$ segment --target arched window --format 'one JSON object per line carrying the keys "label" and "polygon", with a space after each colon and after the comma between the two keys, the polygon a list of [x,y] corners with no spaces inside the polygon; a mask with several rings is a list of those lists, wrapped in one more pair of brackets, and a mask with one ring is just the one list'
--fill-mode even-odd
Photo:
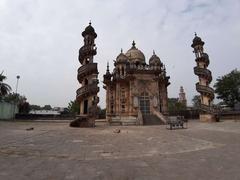
{"label": "arched window", "polygon": [[120,100],[121,104],[120,102],[121,106],[120,109],[121,107],[121,112],[125,112],[126,104],[125,88],[126,87],[121,87],[120,94]]}
{"label": "arched window", "polygon": [[110,90],[110,113],[113,114],[114,112],[114,99],[113,92],[114,91]]}
{"label": "arched window", "polygon": [[86,59],[86,64],[90,63],[89,62],[89,58]]}
{"label": "arched window", "polygon": [[136,66],[138,67],[140,63],[138,62],[140,61],[136,61]]}
{"label": "arched window", "polygon": [[85,79],[84,81],[84,85],[88,85],[88,79]]}
{"label": "arched window", "polygon": [[150,103],[149,94],[147,92],[143,92],[140,96],[139,99],[140,109],[143,114],[150,114]]}
{"label": "arched window", "polygon": [[122,76],[124,76],[124,67],[122,67]]}

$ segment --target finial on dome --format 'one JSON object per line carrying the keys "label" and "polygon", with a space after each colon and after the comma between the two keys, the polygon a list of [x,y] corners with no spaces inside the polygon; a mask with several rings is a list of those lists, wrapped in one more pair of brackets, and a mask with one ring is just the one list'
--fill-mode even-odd
{"label": "finial on dome", "polygon": [[155,50],[153,50],[153,55],[155,55]]}
{"label": "finial on dome", "polygon": [[183,86],[180,86],[180,92],[183,93],[184,93],[184,91]]}
{"label": "finial on dome", "polygon": [[90,19],[89,24],[90,26],[92,24]]}
{"label": "finial on dome", "polygon": [[121,53],[123,53],[123,49],[121,47]]}
{"label": "finial on dome", "polygon": [[133,40],[132,45],[134,48],[136,44],[134,40]]}
{"label": "finial on dome", "polygon": [[195,34],[194,32],[196,38],[197,34],[195,31]]}

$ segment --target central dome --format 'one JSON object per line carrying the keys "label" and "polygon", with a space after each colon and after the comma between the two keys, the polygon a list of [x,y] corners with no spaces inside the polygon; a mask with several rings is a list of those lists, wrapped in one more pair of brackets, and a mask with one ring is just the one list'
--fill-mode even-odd
{"label": "central dome", "polygon": [[141,52],[143,51],[141,51],[135,47],[135,42],[133,41],[131,49],[128,50],[126,54],[126,55],[128,58],[130,62],[132,62],[137,63],[137,62],[141,64],[145,64],[145,57],[143,53]]}

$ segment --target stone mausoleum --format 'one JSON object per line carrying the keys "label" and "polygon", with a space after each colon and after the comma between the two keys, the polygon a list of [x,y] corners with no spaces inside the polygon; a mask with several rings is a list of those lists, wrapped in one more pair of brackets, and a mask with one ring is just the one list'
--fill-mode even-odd
{"label": "stone mausoleum", "polygon": [[104,87],[106,90],[106,118],[110,124],[124,125],[137,124],[135,125],[154,124],[161,124],[164,120],[164,114],[167,114],[167,103],[168,95],[167,88],[169,84],[169,76],[166,75],[166,70],[164,65],[153,50],[153,54],[147,62],[142,51],[137,48],[134,40],[131,48],[125,53],[121,50],[120,54],[116,58],[114,62],[114,68],[111,73],[109,69],[109,65],[107,65],[107,70],[104,76]]}

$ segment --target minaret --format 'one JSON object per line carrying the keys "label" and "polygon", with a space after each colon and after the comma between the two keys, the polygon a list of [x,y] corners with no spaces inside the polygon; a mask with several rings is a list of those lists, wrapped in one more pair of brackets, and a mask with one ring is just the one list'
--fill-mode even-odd
{"label": "minaret", "polygon": [[195,32],[195,37],[191,46],[194,50],[193,53],[195,53],[197,66],[195,67],[194,68],[194,73],[199,77],[199,81],[196,85],[196,90],[200,93],[201,97],[201,104],[200,121],[207,122],[215,121],[215,118],[213,112],[212,106],[212,102],[214,98],[214,90],[208,85],[210,84],[212,80],[212,76],[211,71],[207,69],[207,68],[209,64],[209,57],[207,53],[204,53],[204,48],[203,50],[204,43],[201,39],[200,36],[199,38]]}
{"label": "minaret", "polygon": [[107,62],[107,67],[106,74],[104,74],[103,78],[104,76],[104,82],[103,80],[104,84],[109,84],[109,83],[111,80],[112,75],[111,74],[109,70],[109,62]]}
{"label": "minaret", "polygon": [[103,87],[106,91],[106,119],[108,123],[110,119],[109,116],[110,115],[113,113],[114,100],[112,90],[113,86],[112,81],[112,75],[109,70],[109,63],[107,63],[107,68],[106,72],[103,76],[103,81],[104,85]]}
{"label": "minaret", "polygon": [[78,74],[77,78],[81,86],[77,91],[77,100],[80,104],[80,118],[84,116],[87,125],[85,126],[94,126],[97,113],[97,104],[99,101],[97,94],[99,92],[98,81],[98,74],[97,63],[93,63],[94,57],[97,53],[97,49],[95,45],[95,39],[97,36],[94,29],[91,25],[91,21],[89,24],[82,33],[82,35],[84,39],[84,45],[80,48],[79,53],[79,57],[78,57],[80,64],[81,62],[81,66],[78,70]]}
{"label": "minaret", "polygon": [[182,86],[181,85],[180,90],[178,102],[182,103],[186,108],[187,104],[186,95]]}

